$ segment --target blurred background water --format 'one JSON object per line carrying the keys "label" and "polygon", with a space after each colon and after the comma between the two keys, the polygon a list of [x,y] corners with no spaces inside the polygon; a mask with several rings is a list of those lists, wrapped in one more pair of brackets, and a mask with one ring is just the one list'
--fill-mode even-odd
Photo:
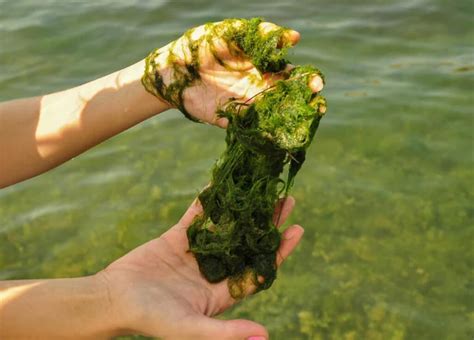
{"label": "blurred background water", "polygon": [[[37,95],[75,86],[126,66],[146,56],[151,49],[166,44],[191,27],[224,18],[261,16],[270,21],[293,28],[302,33],[302,41],[288,56],[295,63],[313,63],[322,69],[328,80],[324,91],[330,106],[292,191],[298,202],[290,222],[300,223],[307,229],[301,245],[283,267],[273,288],[250,298],[224,314],[223,318],[250,318],[267,326],[273,339],[472,339],[474,335],[473,220],[473,165],[474,7],[472,0],[394,0],[216,1],[123,1],[0,0],[0,100]],[[94,273],[118,257],[173,225],[210,177],[210,167],[224,148],[224,130],[192,123],[174,110],[138,125],[48,173],[0,191],[0,279],[69,277]]]}

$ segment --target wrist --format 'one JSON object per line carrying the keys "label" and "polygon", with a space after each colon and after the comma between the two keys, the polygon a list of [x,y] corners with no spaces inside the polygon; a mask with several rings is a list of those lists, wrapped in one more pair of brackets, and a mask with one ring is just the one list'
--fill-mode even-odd
{"label": "wrist", "polygon": [[133,332],[130,326],[129,317],[130,312],[121,297],[122,294],[117,287],[117,283],[110,279],[106,271],[103,270],[94,275],[89,277],[91,286],[93,285],[99,293],[98,301],[103,306],[104,314],[104,318],[99,318],[102,325],[102,333],[110,337],[132,334]]}
{"label": "wrist", "polygon": [[167,96],[168,93],[167,88],[173,81],[173,74],[172,70],[173,68],[169,63],[169,61],[174,59],[170,54],[169,46],[175,42],[173,42],[161,48],[151,51],[149,55],[139,63],[141,70],[141,82],[144,89],[150,94],[165,104],[170,108],[179,108],[179,105],[172,99],[178,99]]}
{"label": "wrist", "polygon": [[201,77],[199,69],[199,57],[196,52],[199,46],[195,45],[193,50],[188,46],[183,46],[182,39],[178,39],[163,47],[152,51],[145,59],[145,70],[142,79],[142,83],[146,91],[168,104],[170,108],[175,108],[182,112],[187,118],[198,123],[200,118],[195,117],[189,110],[193,105],[189,105],[192,100],[186,100],[190,107],[186,107],[185,102],[185,90],[193,85]]}
{"label": "wrist", "polygon": [[136,98],[136,105],[139,106],[149,108],[145,111],[156,114],[160,113],[173,107],[160,96],[149,92],[145,87],[142,80],[145,73],[145,60],[143,59],[138,62],[120,71],[117,80],[119,88],[126,87],[129,91],[133,91]]}

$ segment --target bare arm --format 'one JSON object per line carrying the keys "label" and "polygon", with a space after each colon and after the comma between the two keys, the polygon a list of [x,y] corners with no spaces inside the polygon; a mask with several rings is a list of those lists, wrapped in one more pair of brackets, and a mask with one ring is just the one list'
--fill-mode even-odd
{"label": "bare arm", "polygon": [[118,321],[115,311],[111,306],[111,302],[106,286],[98,275],[80,278],[41,280],[25,280],[0,282],[0,339],[22,339],[34,337],[38,339],[57,339],[108,338],[119,334]]}
{"label": "bare arm", "polygon": [[43,96],[0,103],[0,188],[7,186],[42,173],[66,161],[92,147],[148,118],[169,108],[169,105],[150,94],[145,90],[140,81],[144,68],[144,62],[141,61],[129,67],[101,78],[71,89]]}
{"label": "bare arm", "polygon": [[[195,80],[184,90],[182,98],[172,100],[168,103],[156,92],[157,99],[144,88],[141,82],[145,69],[144,60],[124,69],[88,83],[71,89],[43,96],[0,103],[0,188],[5,187],[40,174],[66,161],[90,148],[146,119],[171,107],[184,107],[188,114],[198,120],[226,128],[227,120],[217,116],[216,112],[233,97],[245,102],[274,84],[277,80],[285,77],[285,72],[278,74],[267,73],[263,74],[258,71],[247,57],[230,52],[226,43],[215,28],[219,23],[211,24],[200,26],[151,54],[154,63],[153,74],[158,74],[166,87],[176,81],[181,83],[184,77],[189,76],[186,66],[195,65]],[[297,43],[300,37],[296,31],[288,31],[281,37],[285,42],[293,45]],[[323,85],[322,79],[316,75],[309,84],[315,92],[320,91]],[[276,25],[269,23],[261,23],[261,30],[266,33],[280,29]],[[198,43],[197,48],[192,43]]]}

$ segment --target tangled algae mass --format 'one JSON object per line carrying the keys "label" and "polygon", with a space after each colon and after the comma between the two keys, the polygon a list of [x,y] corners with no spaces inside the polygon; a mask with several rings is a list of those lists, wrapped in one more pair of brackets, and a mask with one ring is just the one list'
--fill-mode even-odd
{"label": "tangled algae mass", "polygon": [[[198,197],[203,207],[203,214],[195,218],[187,233],[190,250],[196,257],[201,272],[209,282],[219,282],[228,278],[229,293],[235,298],[243,298],[249,283],[255,285],[257,291],[269,288],[276,277],[276,255],[280,244],[281,236],[273,221],[274,209],[279,198],[286,195],[305,159],[306,150],[312,141],[320,120],[326,109],[325,99],[312,91],[308,85],[311,78],[317,74],[323,77],[319,70],[312,66],[297,66],[287,74],[287,78],[276,82],[273,86],[257,95],[251,102],[231,101],[216,114],[229,119],[226,138],[227,147],[214,166],[211,183]],[[285,59],[286,45],[281,43],[286,30],[281,28],[265,34],[259,30],[260,19],[228,19],[213,25],[208,34],[219,34],[227,44],[231,53],[244,53],[254,64],[260,72],[279,72],[284,70],[289,62]],[[184,87],[196,85],[199,81],[199,62],[194,59],[186,70],[175,71],[174,83],[165,86],[153,62],[156,51],[148,57],[143,83],[148,90],[184,109],[182,98]],[[286,179],[281,177],[288,166]],[[190,50],[195,42],[189,40]],[[175,86],[178,81],[182,86]]]}

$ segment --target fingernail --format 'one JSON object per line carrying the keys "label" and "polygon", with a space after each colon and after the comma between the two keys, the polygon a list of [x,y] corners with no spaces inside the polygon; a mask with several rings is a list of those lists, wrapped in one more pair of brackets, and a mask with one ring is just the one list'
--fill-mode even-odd
{"label": "fingernail", "polygon": [[290,240],[294,238],[295,236],[295,232],[289,232],[291,233],[286,233],[288,234],[284,235],[284,239],[286,240]]}
{"label": "fingernail", "polygon": [[311,89],[315,92],[319,92],[322,90],[323,86],[323,82],[321,77],[317,76],[314,76],[310,82],[310,85]]}
{"label": "fingernail", "polygon": [[[292,239],[301,233],[301,235],[304,234],[304,230],[300,225],[299,228],[292,228],[292,229],[287,231],[285,235],[284,233],[284,239],[286,240],[290,240]],[[298,229],[300,230],[295,230]]]}
{"label": "fingernail", "polygon": [[266,340],[266,338],[262,336],[252,336],[247,339],[248,340]]}

